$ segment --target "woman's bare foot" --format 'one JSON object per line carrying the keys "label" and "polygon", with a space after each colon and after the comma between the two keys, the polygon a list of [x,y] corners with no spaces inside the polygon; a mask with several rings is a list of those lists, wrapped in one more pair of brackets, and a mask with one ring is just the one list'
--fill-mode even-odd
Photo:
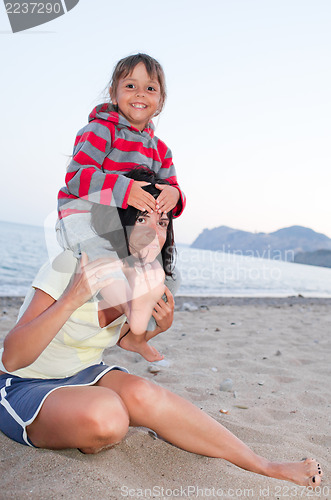
{"label": "woman's bare foot", "polygon": [[159,353],[154,347],[148,344],[143,336],[133,334],[130,330],[125,334],[121,338],[117,343],[117,345],[126,350],[139,353],[145,359],[150,362],[159,361],[165,357]]}
{"label": "woman's bare foot", "polygon": [[289,481],[302,486],[308,486],[314,488],[320,485],[323,473],[319,464],[316,460],[309,458],[300,462],[286,463],[276,463],[270,462],[268,466],[266,474],[267,476]]}

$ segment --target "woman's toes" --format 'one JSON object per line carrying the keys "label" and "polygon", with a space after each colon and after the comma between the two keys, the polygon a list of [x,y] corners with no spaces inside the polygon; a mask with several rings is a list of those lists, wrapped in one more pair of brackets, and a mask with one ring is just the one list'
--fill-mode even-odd
{"label": "woman's toes", "polygon": [[316,468],[321,467],[320,466],[315,459],[311,458],[306,458],[304,461],[305,465],[310,467],[311,472],[314,473],[315,471],[311,469],[316,467],[318,467]]}
{"label": "woman's toes", "polygon": [[310,477],[308,482],[309,482],[308,486],[312,486],[314,488],[319,485],[320,485],[321,481],[321,476],[313,475],[315,476]]}
{"label": "woman's toes", "polygon": [[314,459],[310,458],[306,458],[304,461],[305,465],[309,467],[305,470],[307,470],[308,476],[311,476],[308,479],[308,486],[310,486],[314,488],[319,485],[320,485],[322,476],[323,474],[320,464]]}

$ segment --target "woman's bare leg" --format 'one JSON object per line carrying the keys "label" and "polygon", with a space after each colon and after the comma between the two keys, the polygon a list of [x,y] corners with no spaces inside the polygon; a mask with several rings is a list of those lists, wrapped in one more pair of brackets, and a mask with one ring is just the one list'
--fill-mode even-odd
{"label": "woman's bare leg", "polygon": [[301,485],[316,486],[320,484],[322,474],[316,461],[309,459],[305,461],[294,463],[275,463],[257,455],[246,445],[214,419],[186,400],[142,378],[120,372],[113,371],[106,374],[97,384],[103,387],[108,387],[115,391],[123,401],[128,411],[130,419],[130,426],[144,426],[152,429],[169,442],[185,450],[206,456],[222,458],[244,469],[260,474],[280,479],[291,481]]}
{"label": "woman's bare leg", "polygon": [[85,453],[95,453],[119,442],[128,431],[129,421],[128,413],[123,402],[115,392],[107,388],[92,386],[70,387],[60,388],[51,393],[46,399],[36,419],[27,429],[28,437],[36,447],[53,449],[78,448]]}

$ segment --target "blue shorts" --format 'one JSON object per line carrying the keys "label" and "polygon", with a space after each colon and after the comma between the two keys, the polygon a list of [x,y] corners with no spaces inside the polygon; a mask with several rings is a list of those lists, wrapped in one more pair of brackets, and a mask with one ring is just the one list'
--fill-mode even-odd
{"label": "blue shorts", "polygon": [[101,377],[111,370],[119,370],[128,372],[126,369],[115,365],[110,367],[101,362],[100,364],[91,366],[70,377],[55,379],[23,378],[8,374],[0,375],[0,430],[10,438],[22,444],[35,447],[29,439],[27,435],[26,427],[32,423],[38,415],[43,403],[48,395],[55,390],[62,387],[75,386],[86,386],[95,384]]}

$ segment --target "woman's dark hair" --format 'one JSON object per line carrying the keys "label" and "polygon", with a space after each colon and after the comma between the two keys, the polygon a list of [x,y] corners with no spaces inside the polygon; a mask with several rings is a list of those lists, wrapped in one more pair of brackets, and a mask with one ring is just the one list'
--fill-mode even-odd
{"label": "woman's dark hair", "polygon": [[[99,204],[93,204],[91,211],[91,225],[96,234],[110,242],[113,248],[121,259],[126,258],[131,255],[129,244],[130,234],[137,220],[141,215],[145,215],[148,212],[142,212],[135,208],[129,205],[126,209],[111,207]],[[166,240],[161,252],[163,268],[166,275],[171,276],[173,272],[176,252],[174,240],[173,221],[172,211],[167,213],[169,220],[167,231]],[[149,182],[150,184],[142,188],[156,198],[161,193],[155,186],[155,184],[169,184],[168,181],[157,179],[155,173],[145,167],[140,167],[132,170],[124,176],[135,180]]]}

